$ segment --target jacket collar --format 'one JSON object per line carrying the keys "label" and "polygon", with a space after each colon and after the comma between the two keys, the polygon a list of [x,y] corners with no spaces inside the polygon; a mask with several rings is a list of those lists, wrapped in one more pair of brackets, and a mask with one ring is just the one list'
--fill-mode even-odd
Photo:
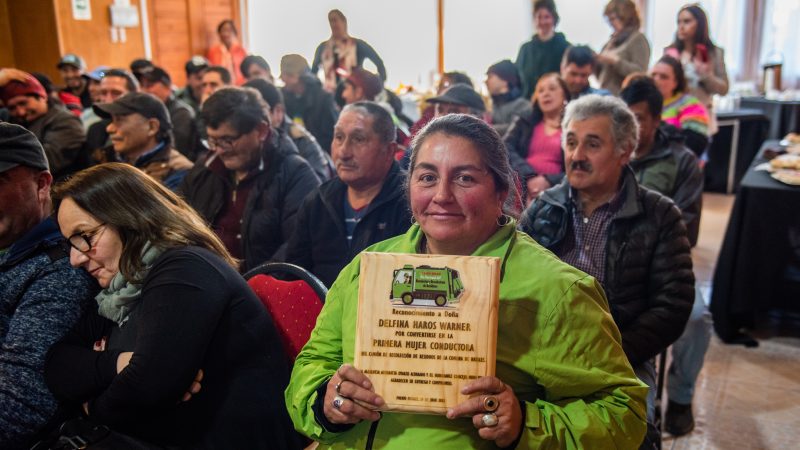
{"label": "jacket collar", "polygon": [[[642,207],[638,199],[638,192],[639,186],[634,173],[630,165],[626,165],[622,173],[622,187],[623,203],[615,218],[623,218],[632,217],[638,214],[642,211]],[[566,176],[563,181],[558,185],[541,193],[542,200],[552,205],[565,209],[571,197],[571,187]]]}
{"label": "jacket collar", "polygon": [[[381,189],[376,197],[371,201],[365,214],[365,217],[373,210],[378,208],[384,204],[395,199],[399,196],[404,194],[403,186],[404,174],[397,162],[393,161],[385,179]],[[331,180],[320,187],[320,195],[323,202],[329,210],[336,213],[335,216],[343,216],[342,207],[343,198],[347,190],[347,185],[337,177]]]}
{"label": "jacket collar", "polygon": [[27,257],[32,253],[42,247],[54,245],[64,239],[56,223],[51,217],[48,217],[35,226],[19,239],[9,248],[1,265],[5,267],[14,265]]}

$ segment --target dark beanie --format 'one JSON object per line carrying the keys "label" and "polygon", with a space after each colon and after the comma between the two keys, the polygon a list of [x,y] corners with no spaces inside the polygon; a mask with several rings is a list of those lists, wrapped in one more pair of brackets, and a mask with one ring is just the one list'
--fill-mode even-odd
{"label": "dark beanie", "polygon": [[18,166],[25,166],[41,170],[49,170],[48,163],[42,146],[34,134],[21,126],[7,123],[0,123],[0,173],[4,172]]}
{"label": "dark beanie", "polygon": [[509,89],[513,89],[515,87],[521,87],[520,75],[516,65],[509,60],[506,59],[495,64],[489,67],[486,74],[494,74],[508,83]]}

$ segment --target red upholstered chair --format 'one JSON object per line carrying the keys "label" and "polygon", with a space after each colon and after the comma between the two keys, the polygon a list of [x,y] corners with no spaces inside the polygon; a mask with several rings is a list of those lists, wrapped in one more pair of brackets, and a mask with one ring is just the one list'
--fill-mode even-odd
{"label": "red upholstered chair", "polygon": [[[250,286],[270,313],[275,323],[281,338],[284,348],[292,363],[309,338],[327,294],[327,289],[321,281],[308,271],[298,266],[286,263],[265,263],[247,272],[244,276]],[[290,281],[274,278],[277,273],[288,275],[296,280]]]}

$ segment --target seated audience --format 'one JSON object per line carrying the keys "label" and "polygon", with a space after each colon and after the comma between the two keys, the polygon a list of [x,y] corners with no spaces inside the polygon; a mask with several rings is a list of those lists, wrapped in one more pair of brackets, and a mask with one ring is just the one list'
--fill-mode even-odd
{"label": "seated audience", "polygon": [[595,52],[589,47],[584,45],[568,47],[564,54],[560,68],[560,75],[567,85],[571,98],[575,99],[587,94],[610,95],[610,92],[604,89],[599,89],[591,87],[589,80],[597,65]]}
{"label": "seated audience", "polygon": [[[436,89],[436,96],[440,95],[451,86],[455,84],[465,84],[474,89],[474,85],[471,79],[466,73],[457,71],[451,71],[442,74]],[[421,107],[421,116],[412,126],[410,130],[410,137],[412,138],[429,122],[435,117],[435,105],[427,103],[426,98]]]}
{"label": "seated audience", "polygon": [[287,117],[283,98],[280,89],[263,79],[256,78],[247,82],[242,86],[255,88],[270,108],[270,121],[274,130],[280,134],[282,140],[286,136],[291,139],[300,154],[313,169],[318,178],[323,182],[331,178],[335,172],[330,155],[323,151],[313,136],[299,124],[291,121]]}
{"label": "seated audience", "polygon": [[301,124],[316,138],[323,150],[330,154],[333,128],[338,117],[338,110],[333,95],[323,89],[320,81],[311,72],[306,61],[302,56],[295,54],[282,56],[281,63],[281,79],[285,85],[282,89],[288,116],[293,121]]}
{"label": "seated audience", "polygon": [[530,113],[531,105],[529,99],[522,96],[520,76],[517,67],[509,60],[503,60],[489,67],[487,71],[486,85],[492,101],[491,124],[502,137],[516,116],[526,115]]}
{"label": "seated audience", "polygon": [[131,72],[135,77],[137,81],[141,84],[142,80],[142,75],[146,72],[150,70],[155,66],[153,62],[147,59],[140,58],[132,61],[129,67]]}
{"label": "seated audience", "polygon": [[337,177],[325,183],[307,197],[297,214],[295,229],[287,248],[286,261],[308,269],[327,286],[331,285],[345,265],[368,246],[405,232],[411,223],[408,208],[403,193],[404,174],[394,160],[396,130],[390,114],[381,106],[372,102],[358,102],[345,107],[340,115],[334,131],[332,154],[336,167]]}
{"label": "seated audience", "polygon": [[[135,77],[130,73],[122,69],[112,69],[106,70],[100,82],[99,93],[100,102],[105,103],[110,103],[128,93],[139,91],[139,84]],[[89,126],[87,133],[86,146],[91,155],[92,159],[96,162],[112,160],[108,156],[113,154],[111,147],[111,143],[106,129],[111,121],[107,119],[103,119]]]}
{"label": "seated audience", "polygon": [[197,159],[196,150],[200,146],[194,112],[189,105],[176,98],[172,90],[172,83],[170,75],[163,69],[159,67],[154,67],[142,75],[142,90],[155,96],[167,107],[172,125],[172,132],[174,140],[174,147],[191,160]]}
{"label": "seated audience", "polygon": [[349,36],[347,19],[341,11],[337,9],[329,10],[328,19],[331,31],[331,37],[317,45],[310,70],[315,78],[320,68],[324,71],[325,90],[333,92],[341,81],[340,72],[349,73],[355,68],[363,66],[364,60],[369,59],[375,66],[382,81],[386,81],[386,70],[383,61],[376,51],[366,41]]}
{"label": "seated audience", "polygon": [[86,67],[84,60],[79,56],[70,53],[63,56],[57,65],[60,74],[66,86],[62,90],[78,97],[79,98],[83,109],[91,107],[92,102],[91,93],[89,89],[89,84],[87,74],[85,73]]}
{"label": "seated audience", "polygon": [[560,182],[564,172],[564,163],[561,142],[562,135],[561,122],[565,107],[570,98],[567,84],[555,73],[548,73],[539,78],[534,94],[532,111],[526,116],[517,116],[503,139],[513,168],[525,184],[525,196],[529,202],[541,192]]}
{"label": "seated audience", "polygon": [[199,160],[184,180],[181,191],[189,204],[196,209],[213,228],[231,254],[241,261],[240,269],[246,271],[272,259],[283,260],[286,244],[295,229],[295,217],[304,197],[321,184],[310,166],[297,152],[291,141],[287,141],[291,147],[282,144],[279,134],[272,129],[268,107],[255,89],[227,87],[213,94],[203,105],[202,116],[206,125],[210,152]]}
{"label": "seated audience", "polygon": [[201,104],[215,92],[224,87],[232,85],[232,79],[231,74],[228,70],[221,66],[210,66],[204,70],[201,76],[202,95],[201,96]]}
{"label": "seated audience", "polygon": [[[450,405],[446,416],[375,411],[386,404],[371,388],[370,378],[352,365],[354,349],[361,260],[358,256],[344,268],[330,290],[310,339],[296,359],[285,400],[296,429],[332,448],[368,448],[372,442],[385,449],[433,448],[442,449],[535,448],[632,448],[639,444],[645,431],[645,386],[636,378],[623,352],[619,333],[608,312],[608,304],[597,280],[567,265],[519,231],[504,207],[515,190],[513,176],[500,136],[486,123],[469,115],[453,114],[434,119],[414,140],[409,181],[405,190],[415,222],[406,233],[368,247],[367,251],[443,255],[469,255],[501,258],[504,272],[499,288],[496,375],[470,380],[456,380],[463,394],[473,397],[457,405]],[[495,396],[500,406],[490,415],[484,407],[485,396]]]}
{"label": "seated audience", "polygon": [[178,91],[176,97],[188,104],[195,111],[195,116],[199,116],[200,112],[200,107],[202,96],[202,74],[209,66],[208,61],[203,56],[195,55],[185,64],[186,86]]}
{"label": "seated audience", "polygon": [[167,109],[163,103],[151,94],[143,93],[129,93],[110,103],[95,104],[93,108],[98,116],[111,121],[107,128],[114,152],[114,158],[101,162],[116,161],[128,163],[142,170],[171,190],[176,190],[187,173],[193,166],[192,162],[172,147],[171,124]]}
{"label": "seated audience", "polygon": [[220,66],[226,69],[230,74],[235,84],[240,85],[246,81],[244,76],[240,69],[242,62],[247,55],[247,51],[241,44],[238,38],[238,31],[232,19],[226,19],[219,23],[217,28],[217,32],[219,39],[218,43],[209,48],[207,56],[210,65]]}
{"label": "seated audience", "polygon": [[64,108],[77,117],[79,117],[83,109],[80,98],[64,90],[59,90],[50,78],[45,74],[38,72],[34,72],[30,74],[42,85],[47,95],[49,103],[50,102],[57,106]]}
{"label": "seated audience", "polygon": [[443,91],[440,95],[431,98],[426,101],[434,106],[434,117],[440,117],[450,114],[467,114],[482,119],[485,113],[486,108],[483,100],[480,95],[471,86],[464,84],[454,84]]}
{"label": "seated audience", "polygon": [[58,404],[44,382],[44,358],[51,345],[63,337],[76,322],[97,291],[96,285],[86,272],[70,267],[68,250],[55,222],[50,216],[51,209],[50,190],[52,180],[44,150],[35,136],[21,126],[0,122],[0,231],[0,387],[0,448],[12,450],[30,448],[36,435],[54,417]]}
{"label": "seated audience", "polygon": [[641,21],[636,3],[632,0],[612,0],[605,6],[604,15],[613,30],[610,40],[603,47],[600,53],[596,55],[597,66],[595,71],[598,77],[601,87],[617,95],[621,89],[621,83],[629,73],[646,70],[650,56],[650,45],[645,36],[639,31]]}
{"label": "seated audience", "polygon": [[82,406],[84,421],[106,426],[140,445],[125,448],[203,448],[236,449],[253,448],[302,449],[279,399],[288,382],[288,357],[283,351],[275,326],[262,304],[235,269],[237,263],[194,210],[174,194],[138,170],[121,163],[109,163],[85,170],[58,187],[56,193],[58,225],[71,244],[70,262],[91,274],[103,289],[97,296],[97,308],[91,308],[68,334],[48,353],[45,369],[47,384],[61,401]]}
{"label": "seated audience", "polygon": [[536,32],[531,39],[520,47],[515,63],[518,67],[522,77],[522,94],[524,98],[530,99],[534,92],[536,84],[541,76],[547,73],[558,71],[563,54],[570,44],[563,33],[555,31],[560,19],[554,0],[534,0],[533,5],[533,19]]}
{"label": "seated audience", "polygon": [[86,140],[86,135],[79,118],[69,112],[62,106],[57,104],[49,98],[43,86],[30,74],[16,71],[13,79],[7,76],[0,76],[0,101],[9,109],[11,121],[25,127],[35,134],[44,149],[53,178],[59,180],[79,169],[81,164],[81,156]]}
{"label": "seated audience", "polygon": [[628,163],[638,142],[638,126],[635,118],[623,101],[611,96],[587,95],[570,103],[565,112],[563,137],[566,177],[562,183],[542,193],[524,213],[521,228],[539,243],[552,251],[565,262],[595,277],[603,286],[614,319],[622,335],[622,346],[638,377],[650,387],[648,395],[648,434],[645,446],[659,441],[658,431],[653,425],[655,410],[656,379],[654,357],[668,348],[682,333],[690,313],[694,296],[694,278],[689,244],[679,210],[670,199],[639,185]]}
{"label": "seated audience", "polygon": [[670,198],[681,211],[683,221],[687,228],[687,236],[692,247],[696,244],[699,231],[700,217],[702,206],[703,176],[696,157],[683,143],[683,138],[673,126],[661,123],[661,108],[663,97],[651,79],[647,78],[633,81],[619,94],[634,114],[639,125],[639,140],[630,163],[640,185],[660,193]]}
{"label": "seated audience", "polygon": [[[92,71],[85,74],[87,81],[92,104],[101,102],[100,87],[101,81],[106,71],[110,69],[108,66],[99,66]],[[81,114],[80,117],[84,127],[87,132],[90,127],[101,120],[94,112],[91,106],[84,109]]]}
{"label": "seated audience", "polygon": [[709,113],[703,104],[695,97],[687,92],[687,85],[682,66],[680,62],[671,56],[664,56],[651,68],[651,75],[664,99],[661,115],[661,120],[681,131],[689,148],[699,157],[709,145]]}
{"label": "seated audience", "polygon": [[[682,136],[676,136],[674,127],[666,124],[659,125],[661,104],[663,97],[651,79],[633,82],[621,92],[621,97],[635,114],[640,125],[640,142],[630,163],[641,185],[670,197],[681,210],[683,221],[687,227],[690,244],[694,246],[697,242],[702,204],[703,176],[694,153],[682,144]],[[710,341],[712,325],[710,315],[700,290],[696,288],[692,311],[683,333],[677,341],[672,344],[672,358],[667,379],[668,405],[666,417],[666,430],[672,435],[681,435],[690,432],[694,426],[692,411],[692,399],[697,378],[703,366],[704,358]]]}
{"label": "seated audience", "polygon": [[260,78],[272,83],[275,81],[269,65],[265,59],[261,56],[255,55],[249,55],[243,59],[240,68],[241,72],[248,81]]}

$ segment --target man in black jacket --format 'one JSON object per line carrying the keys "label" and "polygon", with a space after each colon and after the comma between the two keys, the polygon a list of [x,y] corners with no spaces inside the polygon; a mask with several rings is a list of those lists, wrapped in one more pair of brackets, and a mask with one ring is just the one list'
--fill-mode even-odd
{"label": "man in black jacket", "polygon": [[294,121],[300,123],[316,138],[323,150],[330,154],[333,128],[338,118],[338,112],[333,95],[323,89],[320,81],[312,74],[306,61],[302,56],[295,54],[289,54],[282,57],[280,64],[281,72],[280,77],[286,86],[282,89],[285,102],[287,115]]}
{"label": "man in black jacket", "polygon": [[405,232],[411,224],[410,213],[403,192],[404,174],[393,158],[397,145],[394,141],[396,131],[391,116],[385,109],[373,102],[358,102],[344,107],[334,130],[332,153],[338,176],[322,185],[306,199],[297,217],[296,230],[289,243],[286,260],[309,270],[328,286],[332,284],[342,268],[367,246]]}
{"label": "man in black jacket", "polygon": [[[620,97],[624,100],[635,115],[640,126],[640,139],[631,165],[640,184],[665,195],[672,199],[680,209],[687,229],[690,245],[695,246],[698,237],[703,187],[703,176],[694,153],[683,144],[683,135],[674,127],[660,121],[663,97],[651,78],[634,80],[620,93]],[[683,334],[672,346],[672,357],[667,384],[669,402],[665,420],[665,429],[674,436],[685,435],[695,427],[691,405],[696,380],[702,368],[711,335],[711,317],[700,291],[696,289],[692,312]]]}
{"label": "man in black jacket", "polygon": [[541,244],[551,250],[566,262],[597,278],[606,290],[612,315],[621,333],[623,348],[638,376],[651,387],[648,397],[648,442],[656,442],[659,434],[653,426],[655,391],[655,372],[653,359],[681,335],[690,313],[694,297],[694,279],[689,244],[679,210],[668,198],[640,186],[628,164],[637,143],[638,127],[634,116],[619,98],[588,95],[569,103],[564,117],[562,141],[565,155],[566,177],[562,183],[542,193],[524,213],[520,227]]}
{"label": "man in black jacket", "polygon": [[212,94],[203,104],[201,115],[206,125],[210,152],[198,161],[184,180],[180,190],[186,199],[210,224],[234,257],[243,259],[241,269],[245,271],[272,259],[282,259],[285,246],[295,227],[295,215],[304,197],[319,185],[319,179],[288,138],[280,139],[278,134],[270,125],[269,108],[254,89],[225,87]]}

